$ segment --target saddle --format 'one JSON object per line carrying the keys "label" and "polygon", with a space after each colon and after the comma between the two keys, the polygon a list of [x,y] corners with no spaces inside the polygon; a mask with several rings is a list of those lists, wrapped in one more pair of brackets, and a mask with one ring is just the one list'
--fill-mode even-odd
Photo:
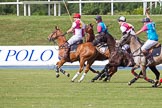
{"label": "saddle", "polygon": [[96,46],[97,52],[98,50],[101,54],[105,54],[107,49],[108,49],[108,47],[107,43],[102,42],[100,43]]}
{"label": "saddle", "polygon": [[159,56],[161,53],[161,45],[162,44],[158,43],[149,49],[149,53],[154,57]]}
{"label": "saddle", "polygon": [[75,52],[78,46],[78,45],[83,43],[83,40],[80,40],[76,42],[70,46],[70,52]]}

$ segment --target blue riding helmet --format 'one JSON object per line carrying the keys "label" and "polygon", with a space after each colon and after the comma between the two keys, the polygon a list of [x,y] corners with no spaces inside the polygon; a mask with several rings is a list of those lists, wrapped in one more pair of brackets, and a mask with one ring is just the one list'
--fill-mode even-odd
{"label": "blue riding helmet", "polygon": [[142,23],[146,22],[150,22],[150,18],[147,17],[142,19]]}
{"label": "blue riding helmet", "polygon": [[102,21],[102,17],[100,16],[96,16],[95,19],[98,20]]}

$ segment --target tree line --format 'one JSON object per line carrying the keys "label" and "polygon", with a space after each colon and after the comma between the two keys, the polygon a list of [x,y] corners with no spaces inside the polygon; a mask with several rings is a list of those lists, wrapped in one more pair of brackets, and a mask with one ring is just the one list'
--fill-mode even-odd
{"label": "tree line", "polygon": [[[114,3],[114,14],[132,15],[142,15],[143,13],[143,3]],[[109,3],[88,3],[86,4],[82,4],[82,14],[87,15],[98,15],[96,14],[103,15],[107,15],[111,13],[111,4]],[[47,14],[48,5],[40,4],[34,4],[32,5],[31,6],[31,11],[32,15],[47,15],[48,13]],[[16,13],[16,5],[0,5],[0,15],[11,15]],[[79,4],[67,4],[67,2],[66,1],[66,6],[67,6],[70,13],[71,14],[78,12],[79,12]],[[159,4],[156,8],[152,8],[151,13],[154,14],[162,14],[162,7],[159,6]],[[61,13],[62,15],[66,15],[67,13],[67,11],[63,2],[61,5]],[[16,2],[16,0],[1,0],[1,2]],[[22,14],[23,16],[23,5],[20,5],[20,15]],[[51,13],[53,13],[53,7],[51,4]],[[35,1],[33,0],[18,0],[21,1]],[[36,0],[39,1],[46,1],[44,0]],[[61,1],[59,0],[53,0],[56,1]],[[76,0],[72,0],[70,1],[74,1]]]}

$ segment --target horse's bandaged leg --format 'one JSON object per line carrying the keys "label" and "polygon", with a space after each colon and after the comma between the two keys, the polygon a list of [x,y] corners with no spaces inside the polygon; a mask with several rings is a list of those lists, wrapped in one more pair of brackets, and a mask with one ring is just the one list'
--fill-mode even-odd
{"label": "horse's bandaged leg", "polygon": [[78,71],[72,79],[73,82],[77,77],[78,77],[80,73]]}
{"label": "horse's bandaged leg", "polygon": [[83,80],[86,75],[86,73],[83,73],[79,81],[77,82],[81,82]]}

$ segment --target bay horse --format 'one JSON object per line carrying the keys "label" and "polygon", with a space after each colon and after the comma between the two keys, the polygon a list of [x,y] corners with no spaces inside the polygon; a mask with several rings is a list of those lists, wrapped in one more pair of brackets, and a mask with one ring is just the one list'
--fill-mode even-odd
{"label": "bay horse", "polygon": [[133,35],[132,36],[129,32],[128,34],[122,35],[127,38],[122,42],[122,44],[126,44],[126,43],[130,45],[130,49],[133,56],[134,61],[136,64],[136,65],[132,67],[131,72],[135,77],[136,78],[132,79],[129,83],[128,81],[128,85],[130,85],[135,82],[138,78],[140,78],[138,74],[135,71],[136,69],[140,67],[140,69],[141,69],[144,80],[153,84],[153,87],[158,87],[159,85],[159,80],[160,74],[158,70],[156,69],[156,65],[158,65],[162,63],[162,50],[161,46],[157,48],[155,48],[149,51],[153,51],[152,55],[153,55],[154,62],[151,64],[149,66],[154,73],[155,73],[156,77],[155,81],[151,79],[148,78],[146,74],[146,70],[147,66],[146,65],[147,61],[145,56],[143,54],[141,48],[142,44],[137,36]]}
{"label": "bay horse", "polygon": [[87,62],[84,72],[81,77],[78,81],[79,82],[81,82],[82,81],[89,70],[90,66],[93,64],[95,57],[96,59],[97,51],[96,49],[91,42],[88,42],[80,44],[78,46],[74,52],[70,52],[69,56],[69,60],[65,59],[64,59],[63,55],[64,57],[64,51],[66,50],[65,46],[64,46],[67,41],[64,35],[66,35],[59,29],[60,28],[56,26],[53,32],[48,36],[48,40],[52,41],[57,40],[57,41],[59,48],[59,54],[60,62],[59,60],[56,64],[56,77],[59,77],[59,71],[61,71],[61,72],[69,77],[70,75],[70,74],[61,69],[61,66],[66,62],[72,62],[79,61],[80,65],[79,70],[72,79],[71,81],[74,82],[74,81],[79,75],[82,71],[83,71],[85,62]]}
{"label": "bay horse", "polygon": [[91,24],[87,24],[86,27],[85,32],[87,33],[86,37],[85,42],[92,42],[95,38],[95,36],[93,28],[93,24],[89,23]]}
{"label": "bay horse", "polygon": [[[103,70],[96,76],[90,81],[93,82],[98,79],[100,78],[100,80],[102,79],[103,75],[105,75],[105,79],[103,81],[111,80],[110,79],[111,77],[114,73],[115,72],[117,71],[117,67],[113,67],[109,68],[109,69],[107,67],[106,65]],[[102,44],[101,46],[97,47],[96,46],[97,52],[98,52],[96,57],[95,60],[103,61],[104,60],[108,60],[110,56],[110,53],[109,46],[104,53],[100,51],[100,48],[103,48]],[[93,24],[89,23],[91,24],[87,24],[86,26],[86,30],[85,30],[87,35],[86,36],[86,42],[92,42],[95,38],[95,36],[93,28]],[[110,35],[109,39],[112,43],[113,41],[114,43],[111,44],[115,45],[115,44],[114,38],[110,38],[112,37],[109,33],[108,36]],[[91,68],[89,69],[93,72],[95,72],[95,70]],[[110,49],[114,48],[113,47],[112,45],[108,45],[110,46]],[[107,72],[109,70],[109,72],[110,71],[108,75]],[[98,34],[97,36],[99,36]]]}

